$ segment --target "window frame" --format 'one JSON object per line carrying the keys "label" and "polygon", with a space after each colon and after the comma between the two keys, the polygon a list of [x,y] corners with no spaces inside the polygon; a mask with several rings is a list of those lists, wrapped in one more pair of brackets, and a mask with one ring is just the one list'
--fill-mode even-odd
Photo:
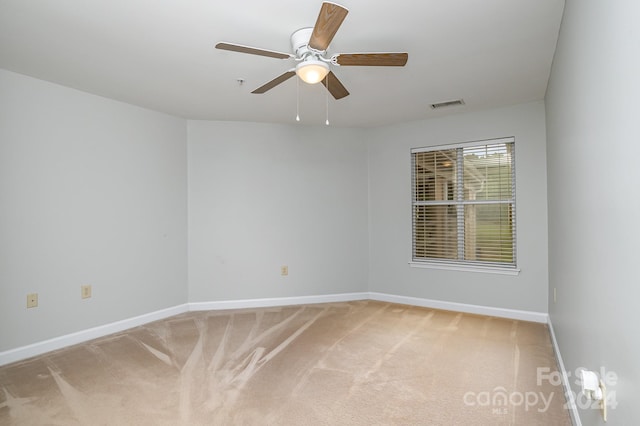
{"label": "window frame", "polygon": [[[507,137],[431,146],[412,148],[410,151],[411,183],[410,206],[411,223],[410,258],[409,265],[413,267],[475,272],[484,272],[511,275],[518,275],[520,271],[518,264],[517,235],[516,180],[516,161],[515,136]],[[513,217],[512,227],[513,251],[513,263],[504,263],[487,261],[426,258],[415,258],[415,242],[416,238],[415,227],[415,214],[416,198],[415,153],[430,152],[469,148],[478,148],[502,143],[509,143],[513,146],[511,162],[512,195],[510,199],[498,202],[511,205]],[[450,205],[461,206],[465,204],[464,199],[457,199]],[[457,161],[464,161],[461,154]],[[495,203],[494,200],[485,204]],[[486,203],[478,203],[475,205],[482,205]],[[461,239],[464,241],[464,234]]]}

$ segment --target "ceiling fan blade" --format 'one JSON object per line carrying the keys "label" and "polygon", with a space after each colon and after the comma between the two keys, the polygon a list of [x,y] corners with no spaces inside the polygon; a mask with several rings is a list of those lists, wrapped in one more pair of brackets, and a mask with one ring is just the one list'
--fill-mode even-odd
{"label": "ceiling fan blade", "polygon": [[348,13],[348,10],[342,6],[331,2],[323,2],[322,6],[315,25],[309,42],[309,47],[319,51],[325,51],[328,47],[343,21]]}
{"label": "ceiling fan blade", "polygon": [[253,91],[250,93],[257,94],[262,94],[287,80],[292,77],[296,75],[295,70],[290,70],[279,76]]}
{"label": "ceiling fan blade", "polygon": [[349,54],[337,54],[331,59],[335,59],[335,63],[341,66],[403,66],[407,63],[408,57],[408,53],[353,53]]}
{"label": "ceiling fan blade", "polygon": [[223,42],[218,42],[215,47],[219,49],[238,52],[263,56],[271,57],[279,59],[284,59],[293,58],[294,55],[287,53],[280,52],[268,50],[247,46],[242,45]]}
{"label": "ceiling fan blade", "polygon": [[336,100],[343,98],[349,95],[348,91],[335,75],[334,73],[330,71],[322,82],[331,94]]}

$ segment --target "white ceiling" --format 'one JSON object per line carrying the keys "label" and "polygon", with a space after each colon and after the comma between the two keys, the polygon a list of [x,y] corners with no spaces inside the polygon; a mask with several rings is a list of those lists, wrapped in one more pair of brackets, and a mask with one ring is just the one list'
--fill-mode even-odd
{"label": "white ceiling", "polygon": [[[314,25],[321,5],[321,0],[230,0],[0,0],[0,68],[185,118],[194,119],[295,123],[297,82],[293,78],[260,96],[250,92],[293,66],[295,62],[214,49],[219,40],[289,53],[291,33],[299,28]],[[396,0],[390,1],[346,0],[339,2],[350,10],[327,53],[384,52],[408,52],[409,59],[406,67],[334,67],[334,72],[352,95],[337,101],[329,97],[330,122],[334,126],[365,127],[383,125],[543,99],[553,57],[565,0]],[[303,123],[315,125],[325,122],[326,91],[323,86],[300,83],[300,115]],[[429,104],[463,98],[466,105],[433,112]]]}

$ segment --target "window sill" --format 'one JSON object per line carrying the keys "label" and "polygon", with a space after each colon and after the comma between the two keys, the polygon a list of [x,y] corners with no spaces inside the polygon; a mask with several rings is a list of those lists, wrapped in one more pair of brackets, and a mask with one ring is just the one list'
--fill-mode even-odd
{"label": "window sill", "polygon": [[415,268],[437,269],[467,272],[474,272],[516,276],[520,273],[520,268],[511,268],[487,266],[475,265],[450,264],[431,262],[420,262],[410,261],[408,266]]}

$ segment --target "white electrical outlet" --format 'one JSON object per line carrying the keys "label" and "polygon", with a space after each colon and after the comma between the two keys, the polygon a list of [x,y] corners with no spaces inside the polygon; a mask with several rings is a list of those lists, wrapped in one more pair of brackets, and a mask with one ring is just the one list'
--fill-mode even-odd
{"label": "white electrical outlet", "polygon": [[288,267],[287,265],[283,265],[282,267],[281,265],[281,276],[287,276],[288,274]]}

